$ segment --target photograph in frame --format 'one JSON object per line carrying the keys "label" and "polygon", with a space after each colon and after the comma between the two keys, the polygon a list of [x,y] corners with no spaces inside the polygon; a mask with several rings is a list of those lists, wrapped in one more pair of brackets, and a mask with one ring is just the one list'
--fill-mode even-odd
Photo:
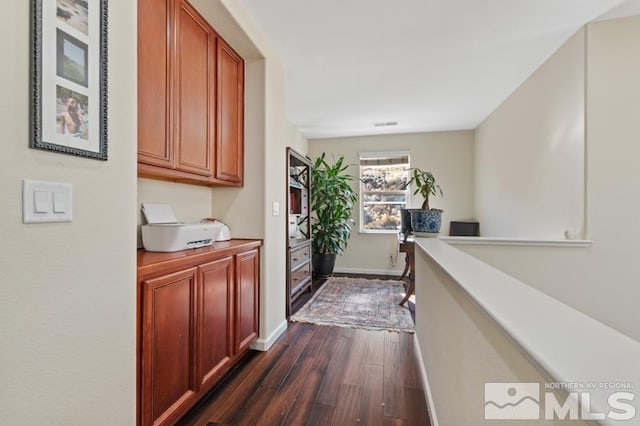
{"label": "photograph in frame", "polygon": [[57,86],[56,90],[57,94],[57,98],[56,119],[58,124],[57,128],[57,132],[62,135],[69,135],[72,137],[88,140],[89,132],[89,124],[87,114],[89,101],[87,96],[80,94],[62,86]]}
{"label": "photograph in frame", "polygon": [[29,144],[33,148],[107,161],[107,39],[106,34],[107,0],[32,0],[32,82],[31,86],[32,100],[32,137]]}
{"label": "photograph in frame", "polygon": [[88,88],[88,46],[84,43],[61,30],[57,28],[57,48],[56,67],[58,76],[74,82]]}
{"label": "photograph in frame", "polygon": [[88,0],[57,0],[56,9],[56,17],[61,21],[88,36]]}

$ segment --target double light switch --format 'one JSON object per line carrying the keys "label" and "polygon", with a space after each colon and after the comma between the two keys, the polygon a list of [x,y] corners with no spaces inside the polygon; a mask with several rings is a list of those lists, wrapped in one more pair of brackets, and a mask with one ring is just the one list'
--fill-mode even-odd
{"label": "double light switch", "polygon": [[72,218],[72,185],[67,183],[49,182],[31,180],[25,179],[23,182],[23,223],[30,223],[57,222],[71,222]]}

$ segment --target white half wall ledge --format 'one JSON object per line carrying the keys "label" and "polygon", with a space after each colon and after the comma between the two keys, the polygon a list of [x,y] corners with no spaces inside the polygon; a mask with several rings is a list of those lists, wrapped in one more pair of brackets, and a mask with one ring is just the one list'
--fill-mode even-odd
{"label": "white half wall ledge", "polygon": [[[620,383],[633,385],[631,392],[637,393],[640,387],[640,342],[635,340],[485,263],[451,246],[438,238],[416,238],[416,244],[428,259],[444,270],[447,274],[506,335],[519,348],[536,364],[542,373],[559,383]],[[591,413],[607,413],[610,409],[607,400],[611,388],[601,387],[591,391]],[[640,424],[640,414],[622,423],[608,418],[601,420],[601,424],[635,426]]]}
{"label": "white half wall ledge", "polygon": [[264,352],[269,350],[282,334],[288,329],[288,323],[285,319],[267,338],[257,338],[250,346],[251,349]]}
{"label": "white half wall ledge", "polygon": [[509,246],[552,247],[580,247],[587,248],[592,246],[593,242],[592,240],[577,239],[573,240],[553,239],[543,239],[500,237],[471,237],[441,236],[437,238],[451,245],[486,245]]}

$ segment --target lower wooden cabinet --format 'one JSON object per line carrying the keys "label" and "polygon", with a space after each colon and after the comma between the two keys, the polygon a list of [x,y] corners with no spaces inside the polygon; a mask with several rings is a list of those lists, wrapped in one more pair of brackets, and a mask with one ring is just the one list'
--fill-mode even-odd
{"label": "lower wooden cabinet", "polygon": [[172,413],[181,411],[193,401],[197,391],[192,364],[195,338],[193,324],[195,308],[196,280],[196,268],[190,268],[179,272],[143,281],[143,313],[142,364],[143,368],[142,385],[144,396],[142,403],[142,423],[146,425],[165,423]]}
{"label": "lower wooden cabinet", "polygon": [[258,336],[259,316],[259,240],[233,240],[229,242],[217,243],[214,247],[175,253],[148,253],[140,250],[138,254],[138,398],[139,426],[173,424],[208,391],[215,385],[238,359],[249,350],[250,344]]}
{"label": "lower wooden cabinet", "polygon": [[233,347],[232,343],[233,335],[233,299],[235,267],[233,257],[229,256],[198,267],[199,272],[198,291],[198,322],[196,327],[198,331],[197,348],[197,377],[200,385],[205,386],[225,372],[233,356]]}
{"label": "lower wooden cabinet", "polygon": [[237,310],[235,329],[235,352],[240,353],[248,350],[251,343],[258,335],[258,324],[259,290],[257,284],[259,280],[259,262],[258,249],[237,255],[236,258],[237,280],[236,292]]}

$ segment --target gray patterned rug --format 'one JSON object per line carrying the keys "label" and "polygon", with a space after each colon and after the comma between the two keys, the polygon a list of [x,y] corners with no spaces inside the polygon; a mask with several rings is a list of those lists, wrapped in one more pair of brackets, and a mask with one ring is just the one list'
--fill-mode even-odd
{"label": "gray patterned rug", "polygon": [[392,280],[376,280],[356,278],[331,277],[318,291],[298,312],[290,317],[290,321],[324,325],[375,330],[404,331],[414,333],[414,324],[410,311],[406,306],[399,306],[405,292],[403,282]]}

